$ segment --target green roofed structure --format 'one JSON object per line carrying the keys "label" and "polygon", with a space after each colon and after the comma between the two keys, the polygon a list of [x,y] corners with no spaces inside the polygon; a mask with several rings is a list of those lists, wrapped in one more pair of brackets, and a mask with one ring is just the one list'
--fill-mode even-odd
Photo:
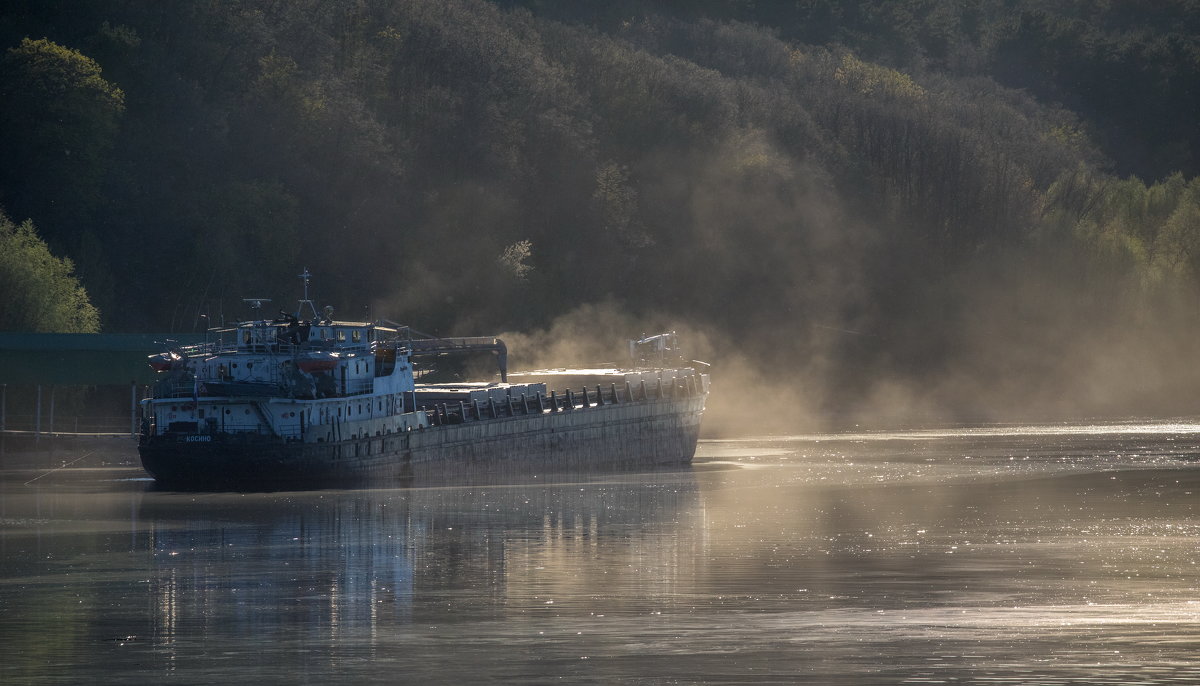
{"label": "green roofed structure", "polygon": [[204,343],[204,334],[96,334],[0,332],[0,385],[109,385],[148,384],[153,382],[155,373],[147,363],[148,356],[162,351],[167,340],[179,345]]}

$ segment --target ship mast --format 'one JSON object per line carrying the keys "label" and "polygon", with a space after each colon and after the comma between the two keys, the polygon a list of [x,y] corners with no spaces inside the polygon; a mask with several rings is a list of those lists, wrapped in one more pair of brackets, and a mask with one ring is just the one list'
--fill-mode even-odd
{"label": "ship mast", "polygon": [[312,320],[316,321],[321,319],[312,300],[309,299],[308,289],[310,280],[312,275],[305,266],[303,273],[297,276],[303,280],[304,288],[304,295],[303,299],[299,301],[296,317],[299,320],[303,315],[303,309],[306,304],[312,313]]}

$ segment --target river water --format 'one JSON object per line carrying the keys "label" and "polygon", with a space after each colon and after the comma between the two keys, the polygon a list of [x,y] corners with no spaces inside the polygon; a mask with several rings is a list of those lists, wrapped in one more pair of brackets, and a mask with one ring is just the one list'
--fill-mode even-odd
{"label": "river water", "polygon": [[55,456],[61,470],[4,468],[0,478],[0,684],[152,683],[474,683],[1155,684],[1200,682],[1200,510],[1200,424],[1188,420],[763,437],[703,442],[691,469],[628,474],[534,475],[501,483],[249,494],[159,492],[141,473],[128,446],[99,458],[84,453]]}

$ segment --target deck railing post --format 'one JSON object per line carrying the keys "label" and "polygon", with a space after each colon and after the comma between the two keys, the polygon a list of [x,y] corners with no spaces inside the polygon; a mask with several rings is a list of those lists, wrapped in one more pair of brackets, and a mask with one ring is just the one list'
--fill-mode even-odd
{"label": "deck railing post", "polygon": [[53,435],[54,431],[55,401],[55,387],[52,383],[50,386],[50,402],[49,407],[48,430],[48,434]]}
{"label": "deck railing post", "polygon": [[137,409],[137,385],[136,381],[131,381],[130,429],[130,433],[131,437],[136,437],[137,433],[137,419],[136,415]]}
{"label": "deck railing post", "polygon": [[39,383],[36,390],[36,402],[35,425],[35,443],[39,436],[40,438],[41,420],[42,387]]}
{"label": "deck railing post", "polygon": [[7,384],[0,384],[0,432],[6,431],[6,406]]}

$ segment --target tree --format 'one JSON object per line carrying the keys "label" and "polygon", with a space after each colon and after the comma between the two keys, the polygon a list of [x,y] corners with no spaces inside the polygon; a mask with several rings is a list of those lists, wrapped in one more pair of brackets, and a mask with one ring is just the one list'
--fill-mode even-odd
{"label": "tree", "polygon": [[0,61],[0,100],[6,104],[0,110],[0,158],[6,161],[0,169],[0,200],[20,215],[35,216],[56,235],[81,221],[81,212],[97,202],[107,154],[113,143],[124,108],[124,92],[103,79],[98,63],[78,52],[45,39],[33,40],[26,38]]}
{"label": "tree", "polygon": [[71,333],[96,333],[99,329],[99,312],[90,302],[86,291],[74,275],[71,259],[55,257],[38,235],[31,220],[16,225],[4,214],[0,212],[0,293],[4,294],[0,304],[0,331],[17,331]]}

